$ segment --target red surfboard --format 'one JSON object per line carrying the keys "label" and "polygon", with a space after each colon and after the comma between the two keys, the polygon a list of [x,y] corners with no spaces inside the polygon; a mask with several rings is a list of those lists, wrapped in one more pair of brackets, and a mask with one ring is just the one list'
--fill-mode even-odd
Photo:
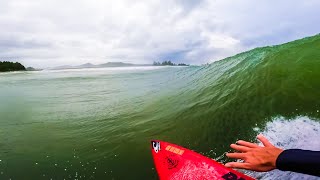
{"label": "red surfboard", "polygon": [[158,173],[160,180],[219,180],[217,179],[226,180],[254,180],[254,179],[244,174],[229,168],[211,159],[188,149],[181,147],[177,145],[162,141],[155,140],[151,141],[152,153],[156,169]]}

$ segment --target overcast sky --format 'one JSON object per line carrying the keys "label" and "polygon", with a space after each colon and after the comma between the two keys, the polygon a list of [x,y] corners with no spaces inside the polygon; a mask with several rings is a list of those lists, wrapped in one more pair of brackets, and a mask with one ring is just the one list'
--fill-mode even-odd
{"label": "overcast sky", "polygon": [[320,0],[144,0],[137,1],[131,0],[0,0],[0,60],[18,60],[27,66],[42,67],[48,67],[60,65],[74,65],[88,62],[96,64],[111,61],[117,61],[137,63],[151,63],[155,60],[170,60],[194,64],[200,64],[215,61],[255,47],[277,44],[320,33]]}

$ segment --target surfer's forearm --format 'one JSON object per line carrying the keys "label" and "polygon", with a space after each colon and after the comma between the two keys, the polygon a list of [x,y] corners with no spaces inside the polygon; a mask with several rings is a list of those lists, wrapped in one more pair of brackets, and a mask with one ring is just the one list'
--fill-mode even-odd
{"label": "surfer's forearm", "polygon": [[276,161],[276,168],[280,170],[286,171],[290,171],[319,176],[320,176],[320,151],[314,151],[295,149],[289,149],[284,151],[278,156],[278,157]]}

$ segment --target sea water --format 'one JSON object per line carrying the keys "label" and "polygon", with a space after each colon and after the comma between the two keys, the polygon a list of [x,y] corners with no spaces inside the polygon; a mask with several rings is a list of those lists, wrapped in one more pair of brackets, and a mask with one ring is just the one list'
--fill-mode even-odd
{"label": "sea water", "polygon": [[[157,179],[150,151],[150,139],[158,139],[175,143],[203,154],[224,163],[231,160],[226,158],[225,153],[231,151],[229,145],[240,139],[256,142],[256,135],[263,133],[272,143],[281,148],[298,148],[320,150],[319,140],[320,134],[320,90],[320,36],[313,37],[274,47],[259,48],[204,66],[176,67],[143,67],[61,70],[47,70],[36,72],[0,73],[0,179]],[[275,170],[267,173],[244,172],[259,179],[311,179],[315,177]]]}

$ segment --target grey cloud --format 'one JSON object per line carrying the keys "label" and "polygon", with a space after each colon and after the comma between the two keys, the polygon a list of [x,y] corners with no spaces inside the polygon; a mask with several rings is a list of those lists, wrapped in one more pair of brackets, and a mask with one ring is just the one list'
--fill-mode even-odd
{"label": "grey cloud", "polygon": [[171,58],[194,64],[200,64],[220,59],[254,47],[281,43],[319,33],[320,27],[318,7],[320,6],[320,1],[314,0],[305,1],[293,0],[278,1],[274,0],[264,0],[260,1],[250,0],[237,1],[227,0],[220,1],[204,0],[199,1],[195,0],[143,1],[122,0],[107,1],[73,0],[68,1],[56,0],[29,1],[19,0],[2,0],[0,4],[0,57],[18,57],[29,66],[39,66],[43,67],[70,64],[81,64],[90,59],[91,63],[102,63],[110,60],[114,61],[118,60],[137,63],[147,63],[164,58]]}
{"label": "grey cloud", "polygon": [[51,42],[39,40],[37,39],[21,39],[6,37],[0,37],[0,50],[4,51],[2,50],[6,49],[8,50],[13,49],[26,49],[43,48],[52,48],[53,46],[53,44]]}

